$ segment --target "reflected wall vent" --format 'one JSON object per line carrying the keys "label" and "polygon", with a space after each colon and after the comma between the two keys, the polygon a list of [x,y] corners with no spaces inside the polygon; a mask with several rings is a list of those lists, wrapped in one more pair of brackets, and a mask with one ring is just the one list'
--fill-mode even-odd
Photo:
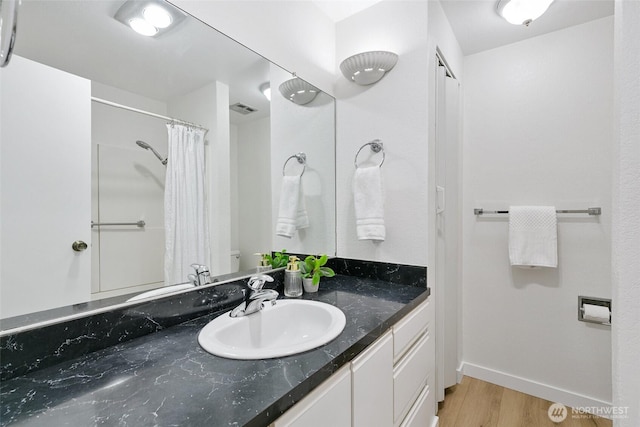
{"label": "reflected wall vent", "polygon": [[256,108],[240,103],[236,103],[232,105],[230,105],[230,110],[234,111],[241,114],[245,115],[258,111]]}

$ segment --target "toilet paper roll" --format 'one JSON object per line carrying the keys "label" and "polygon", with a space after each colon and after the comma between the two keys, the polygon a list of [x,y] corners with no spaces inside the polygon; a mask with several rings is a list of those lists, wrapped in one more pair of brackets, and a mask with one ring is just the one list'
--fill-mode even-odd
{"label": "toilet paper roll", "polygon": [[584,304],[583,307],[584,308],[583,319],[586,320],[603,323],[610,323],[610,311],[608,307],[598,305]]}

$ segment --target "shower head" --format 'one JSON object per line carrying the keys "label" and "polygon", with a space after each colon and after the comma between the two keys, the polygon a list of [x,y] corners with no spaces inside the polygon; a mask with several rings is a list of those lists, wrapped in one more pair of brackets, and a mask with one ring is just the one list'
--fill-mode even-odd
{"label": "shower head", "polygon": [[151,146],[147,143],[143,141],[139,140],[135,142],[137,143],[136,144],[141,147],[145,149],[151,149]]}
{"label": "shower head", "polygon": [[162,164],[166,166],[167,164],[168,158],[164,158],[149,144],[143,141],[137,139],[136,144],[139,146],[144,149],[151,150],[154,155],[160,160]]}

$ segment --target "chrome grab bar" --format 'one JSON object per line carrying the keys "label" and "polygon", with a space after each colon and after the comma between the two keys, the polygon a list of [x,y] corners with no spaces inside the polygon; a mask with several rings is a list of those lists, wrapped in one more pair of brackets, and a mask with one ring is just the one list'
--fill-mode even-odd
{"label": "chrome grab bar", "polygon": [[134,225],[140,228],[144,228],[146,224],[144,220],[139,220],[141,221],[133,222],[124,222],[104,223],[106,222],[101,223],[91,222],[91,226],[92,228],[98,226],[125,226]]}

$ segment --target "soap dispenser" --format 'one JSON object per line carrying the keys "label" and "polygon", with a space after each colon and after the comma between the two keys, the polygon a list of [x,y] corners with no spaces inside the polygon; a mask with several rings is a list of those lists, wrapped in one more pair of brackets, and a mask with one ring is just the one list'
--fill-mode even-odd
{"label": "soap dispenser", "polygon": [[269,262],[268,255],[267,253],[256,253],[254,254],[260,257],[256,270],[258,272],[262,272],[273,269]]}
{"label": "soap dispenser", "polygon": [[302,275],[300,269],[299,271],[298,258],[295,256],[290,256],[285,272],[284,285],[284,295],[287,297],[299,297],[303,294],[302,285]]}

